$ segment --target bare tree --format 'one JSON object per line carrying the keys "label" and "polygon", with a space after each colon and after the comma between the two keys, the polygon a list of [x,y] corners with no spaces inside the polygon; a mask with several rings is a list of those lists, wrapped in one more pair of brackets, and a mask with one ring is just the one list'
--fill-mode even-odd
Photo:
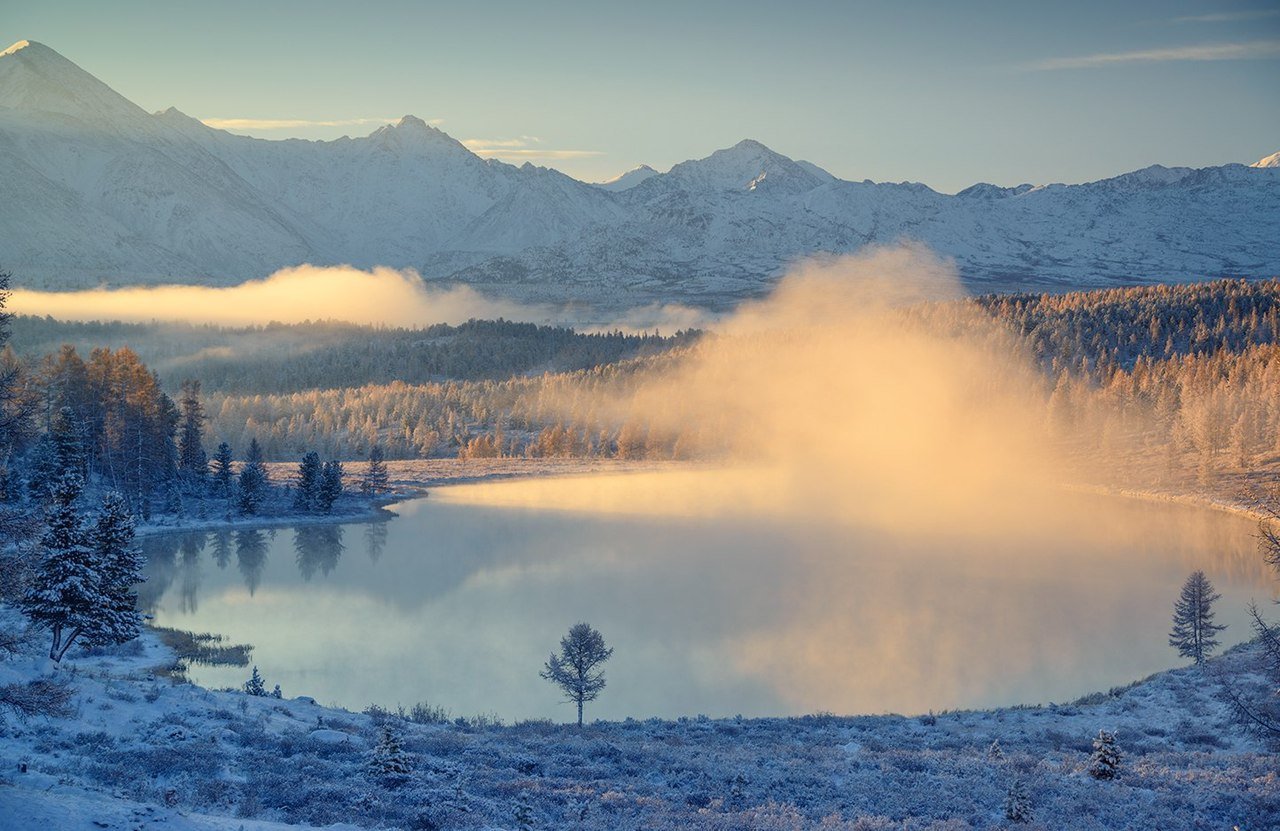
{"label": "bare tree", "polygon": [[1181,656],[1191,658],[1198,664],[1202,664],[1204,660],[1218,644],[1215,635],[1227,627],[1213,623],[1212,603],[1221,597],[1215,591],[1203,571],[1197,570],[1188,577],[1183,586],[1179,597],[1174,603],[1173,626],[1169,639],[1170,646],[1176,648]]}
{"label": "bare tree", "polygon": [[580,728],[583,723],[583,707],[585,702],[596,699],[606,685],[603,672],[599,667],[612,656],[613,649],[607,647],[601,634],[586,623],[580,622],[571,627],[568,634],[560,640],[560,653],[550,656],[540,676],[554,683],[564,691],[567,701],[577,705],[577,723]]}

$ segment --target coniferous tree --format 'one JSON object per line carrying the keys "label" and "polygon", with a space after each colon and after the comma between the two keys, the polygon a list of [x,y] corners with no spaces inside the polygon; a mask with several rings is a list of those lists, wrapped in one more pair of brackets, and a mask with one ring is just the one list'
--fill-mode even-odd
{"label": "coniferous tree", "polygon": [[365,495],[374,495],[386,492],[389,486],[388,472],[384,459],[384,454],[381,445],[375,444],[370,450],[367,467],[361,479],[360,488]]}
{"label": "coniferous tree", "polygon": [[52,439],[45,434],[31,448],[25,461],[25,466],[27,473],[27,486],[30,499],[39,504],[44,504],[50,499],[55,485],[60,477],[60,470]]}
{"label": "coniferous tree", "polygon": [[224,441],[219,444],[212,461],[212,474],[215,497],[222,499],[230,499],[234,474],[232,466],[232,452],[229,444]]}
{"label": "coniferous tree", "polygon": [[1174,606],[1173,625],[1168,644],[1178,650],[1181,656],[1191,658],[1198,664],[1202,663],[1217,645],[1216,634],[1227,627],[1213,623],[1212,603],[1221,597],[1215,591],[1203,571],[1197,570],[1188,577]]}
{"label": "coniferous tree", "polygon": [[113,491],[105,495],[95,524],[90,533],[90,542],[98,565],[103,605],[86,637],[89,642],[100,645],[126,642],[138,636],[141,630],[142,618],[138,609],[134,586],[143,581],[143,557],[135,545],[135,525],[123,495]]}
{"label": "coniferous tree", "polygon": [[263,697],[267,696],[264,680],[260,674],[257,666],[253,665],[251,677],[243,686],[244,692],[249,695],[257,697]]}
{"label": "coniferous tree", "polygon": [[1010,783],[1003,806],[1006,819],[1012,822],[1021,823],[1029,822],[1033,817],[1029,795],[1021,778],[1015,777]]}
{"label": "coniferous tree", "polygon": [[560,643],[560,653],[551,655],[540,673],[541,677],[554,683],[564,692],[568,702],[575,703],[577,708],[577,723],[580,728],[583,723],[583,707],[585,702],[596,699],[606,685],[603,671],[597,668],[611,657],[613,649],[607,648],[601,634],[587,623],[581,622],[574,625]]}
{"label": "coniferous tree", "polygon": [[1088,770],[1090,776],[1099,780],[1112,780],[1118,778],[1120,771],[1122,755],[1117,742],[1115,733],[1100,729],[1098,735],[1093,741],[1093,752],[1090,758]]}
{"label": "coniferous tree", "polygon": [[370,775],[386,787],[397,787],[407,781],[412,772],[410,757],[403,749],[397,735],[389,724],[383,724],[380,731],[379,741],[369,756],[368,768]]}
{"label": "coniferous tree", "polygon": [[255,436],[250,443],[248,457],[239,475],[239,508],[242,513],[251,515],[257,513],[266,497],[269,481],[263,464],[261,448]]}
{"label": "coniferous tree", "polygon": [[86,456],[84,444],[84,438],[79,419],[71,407],[63,406],[55,415],[51,423],[49,433],[52,444],[57,467],[60,473],[74,472],[83,479],[86,475]]}
{"label": "coniferous tree", "polygon": [[206,418],[200,398],[200,382],[195,380],[187,380],[182,383],[180,404],[181,420],[178,436],[178,468],[187,480],[195,492],[199,493],[208,475],[208,460],[203,445],[203,431]]}
{"label": "coniferous tree", "polygon": [[77,506],[84,484],[76,473],[66,473],[54,486],[45,518],[45,529],[39,540],[41,557],[33,582],[22,600],[23,611],[36,625],[48,627],[53,635],[49,657],[58,663],[77,638],[94,628],[97,617],[108,603],[100,590],[100,568]]}
{"label": "coniferous tree", "polygon": [[317,510],[321,501],[321,482],[322,468],[318,454],[312,451],[305,453],[299,465],[297,477],[295,484],[296,490],[292,508],[296,511],[309,513]]}
{"label": "coniferous tree", "polygon": [[316,498],[314,508],[322,513],[328,514],[332,512],[333,505],[343,492],[343,467],[341,461],[331,460],[324,464],[317,487]]}

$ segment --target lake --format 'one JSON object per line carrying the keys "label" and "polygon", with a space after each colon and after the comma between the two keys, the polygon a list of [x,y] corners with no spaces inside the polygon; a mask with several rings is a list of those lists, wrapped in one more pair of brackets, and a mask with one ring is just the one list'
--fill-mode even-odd
{"label": "lake", "polygon": [[[508,721],[536,716],[571,721],[574,712],[537,673],[568,627],[581,619],[598,628],[616,652],[605,668],[609,687],[586,710],[589,718],[882,713],[1069,700],[1184,663],[1166,643],[1172,604],[1187,573],[1202,567],[1223,596],[1215,606],[1225,645],[1247,639],[1246,603],[1271,599],[1275,583],[1257,553],[1252,520],[1195,507],[1073,495],[1054,520],[988,533],[930,528],[913,534],[868,523],[801,522],[749,509],[729,515],[675,499],[662,506],[627,496],[644,475],[452,486],[392,507],[398,517],[383,522],[161,535],[142,540],[149,566],[139,602],[158,625],[221,635],[250,645],[267,685],[352,709],[427,701],[458,715],[494,714]],[[212,687],[240,686],[249,668],[193,666],[191,680]],[[667,482],[653,473],[649,488]]]}

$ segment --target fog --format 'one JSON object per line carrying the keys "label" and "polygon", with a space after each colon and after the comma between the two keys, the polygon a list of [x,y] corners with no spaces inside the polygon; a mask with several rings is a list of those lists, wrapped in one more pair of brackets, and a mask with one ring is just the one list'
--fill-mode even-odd
{"label": "fog", "polygon": [[67,293],[14,289],[7,307],[11,312],[74,321],[171,322],[239,326],[330,320],[369,325],[421,327],[439,323],[457,324],[472,319],[495,319],[574,326],[584,331],[674,331],[702,326],[714,319],[703,311],[678,304],[652,304],[609,316],[569,302],[561,305],[529,303],[483,294],[465,285],[438,285],[425,282],[415,271],[378,267],[368,271],[348,266],[330,267],[302,265],[275,272],[266,278],[224,287],[173,284],[147,287],[105,288]]}

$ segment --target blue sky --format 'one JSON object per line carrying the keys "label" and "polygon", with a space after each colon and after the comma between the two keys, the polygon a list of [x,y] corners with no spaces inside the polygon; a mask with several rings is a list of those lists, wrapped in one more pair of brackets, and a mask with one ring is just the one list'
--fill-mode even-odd
{"label": "blue sky", "polygon": [[1095,179],[1154,163],[1197,166],[1255,160],[1280,149],[1280,6],[1267,0],[1228,2],[809,2],[523,2],[447,3],[370,0],[358,3],[280,0],[201,2],[44,2],[7,7],[0,26],[5,43],[26,38],[51,46],[148,110],[169,107],[257,136],[322,138],[367,134],[383,120],[418,114],[485,155],[552,166],[588,180],[603,179],[644,162],[661,169],[749,137],[850,179],[913,180],[950,192],[982,180],[1004,185]]}

